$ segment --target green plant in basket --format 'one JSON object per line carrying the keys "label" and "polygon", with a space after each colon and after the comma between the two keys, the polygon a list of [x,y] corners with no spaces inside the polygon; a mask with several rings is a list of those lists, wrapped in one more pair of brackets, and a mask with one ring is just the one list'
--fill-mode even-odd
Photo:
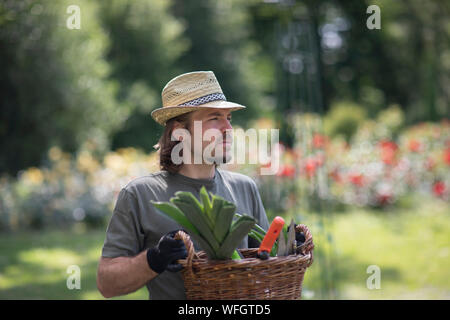
{"label": "green plant in basket", "polygon": [[237,219],[233,222],[233,217],[235,217],[236,205],[217,195],[210,193],[211,197],[208,194],[205,187],[202,187],[200,191],[200,201],[190,192],[180,191],[176,192],[169,202],[161,202],[151,201],[152,204],[166,215],[174,220],[185,229],[194,240],[196,240],[201,247],[206,253],[209,259],[214,260],[224,260],[232,258],[240,258],[239,254],[236,249],[241,242],[254,226],[256,222],[255,219],[247,215],[236,215]]}

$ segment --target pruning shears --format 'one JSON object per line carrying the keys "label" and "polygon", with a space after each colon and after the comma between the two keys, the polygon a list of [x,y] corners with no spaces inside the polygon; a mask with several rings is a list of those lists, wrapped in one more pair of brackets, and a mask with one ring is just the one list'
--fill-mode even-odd
{"label": "pruning shears", "polygon": [[269,253],[271,252],[272,248],[282,229],[285,223],[284,219],[282,217],[278,216],[276,217],[275,217],[270,226],[259,247],[257,255],[260,259],[265,260],[269,258]]}

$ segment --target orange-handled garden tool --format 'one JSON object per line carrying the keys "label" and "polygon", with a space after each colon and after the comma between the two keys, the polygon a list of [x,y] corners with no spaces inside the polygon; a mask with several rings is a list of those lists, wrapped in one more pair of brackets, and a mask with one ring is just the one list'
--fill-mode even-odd
{"label": "orange-handled garden tool", "polygon": [[261,259],[264,260],[268,259],[273,246],[280,233],[281,232],[285,222],[283,218],[279,216],[278,216],[276,217],[275,217],[271,224],[262,241],[258,250],[257,256]]}

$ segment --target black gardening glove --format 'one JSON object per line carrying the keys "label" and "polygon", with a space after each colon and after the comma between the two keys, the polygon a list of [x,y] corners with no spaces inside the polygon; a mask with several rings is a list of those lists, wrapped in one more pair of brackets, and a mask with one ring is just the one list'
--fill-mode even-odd
{"label": "black gardening glove", "polygon": [[297,247],[300,247],[305,241],[305,237],[303,232],[296,232],[296,243]]}
{"label": "black gardening glove", "polygon": [[176,262],[177,260],[187,258],[187,250],[182,239],[174,239],[175,234],[180,230],[176,230],[169,233],[162,237],[157,245],[147,251],[147,260],[149,265],[152,270],[158,273],[162,273],[163,271],[167,270],[171,272],[178,272],[184,267]]}
{"label": "black gardening glove", "polygon": [[[296,240],[296,246],[299,247],[305,242],[305,236],[303,232],[297,232],[297,230],[295,234]],[[297,224],[294,224],[295,229],[297,226]],[[288,233],[289,231],[289,225],[288,227]]]}

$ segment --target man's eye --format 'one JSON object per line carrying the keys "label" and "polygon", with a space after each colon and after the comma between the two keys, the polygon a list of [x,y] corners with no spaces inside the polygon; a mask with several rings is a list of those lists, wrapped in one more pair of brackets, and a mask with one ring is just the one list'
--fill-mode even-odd
{"label": "man's eye", "polygon": [[[209,119],[211,120],[217,120],[220,118],[216,117],[214,118]],[[231,123],[232,119],[231,118],[227,118],[229,122],[230,121]]]}

